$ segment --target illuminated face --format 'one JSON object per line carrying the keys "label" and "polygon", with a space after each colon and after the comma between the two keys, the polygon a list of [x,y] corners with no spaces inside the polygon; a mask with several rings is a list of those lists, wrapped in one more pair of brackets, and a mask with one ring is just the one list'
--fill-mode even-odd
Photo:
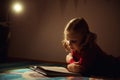
{"label": "illuminated face", "polygon": [[67,34],[66,36],[68,47],[69,45],[70,50],[71,50],[75,51],[80,52],[82,42],[83,38],[82,35],[71,35]]}

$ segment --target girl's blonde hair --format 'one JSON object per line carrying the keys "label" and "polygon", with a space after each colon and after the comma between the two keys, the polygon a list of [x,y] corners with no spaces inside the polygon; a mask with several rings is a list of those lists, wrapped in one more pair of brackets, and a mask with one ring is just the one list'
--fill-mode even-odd
{"label": "girl's blonde hair", "polygon": [[62,43],[66,51],[70,51],[69,47],[67,43],[67,36],[65,35],[70,34],[71,36],[77,34],[81,36],[81,34],[84,38],[85,37],[89,34],[92,40],[92,41],[96,39],[96,35],[94,33],[90,32],[89,27],[87,23],[84,18],[75,18],[71,20],[70,20],[66,26],[64,30],[64,41],[63,39]]}

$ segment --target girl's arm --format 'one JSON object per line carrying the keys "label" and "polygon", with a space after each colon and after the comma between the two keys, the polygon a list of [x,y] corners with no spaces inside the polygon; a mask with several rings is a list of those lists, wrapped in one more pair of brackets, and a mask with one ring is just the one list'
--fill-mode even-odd
{"label": "girl's arm", "polygon": [[72,53],[69,53],[66,57],[66,62],[68,63],[67,68],[69,71],[74,72],[82,72],[84,68],[78,63],[80,62],[75,62],[72,56]]}
{"label": "girl's arm", "polygon": [[79,68],[80,64],[79,66],[78,62],[76,62],[73,60],[72,53],[69,53],[66,57],[66,62],[68,63],[67,68],[69,71],[74,72],[79,72],[80,71]]}

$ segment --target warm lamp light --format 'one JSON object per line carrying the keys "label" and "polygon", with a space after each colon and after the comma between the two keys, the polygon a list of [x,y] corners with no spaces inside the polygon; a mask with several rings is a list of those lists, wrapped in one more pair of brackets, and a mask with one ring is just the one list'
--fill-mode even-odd
{"label": "warm lamp light", "polygon": [[23,9],[22,3],[21,5],[18,1],[17,3],[14,3],[13,8],[13,9],[16,13],[20,13]]}

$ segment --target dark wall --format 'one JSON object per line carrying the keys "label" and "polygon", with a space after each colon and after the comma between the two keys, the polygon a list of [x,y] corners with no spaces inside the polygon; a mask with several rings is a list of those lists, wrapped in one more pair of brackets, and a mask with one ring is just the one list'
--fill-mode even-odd
{"label": "dark wall", "polygon": [[0,62],[6,61],[7,60],[8,50],[8,39],[9,27],[4,26],[0,25]]}
{"label": "dark wall", "polygon": [[7,19],[8,7],[9,0],[0,0],[0,22],[6,21]]}
{"label": "dark wall", "polygon": [[7,25],[7,21],[8,17],[7,19],[8,15],[7,17],[8,13],[8,8],[9,10],[8,5],[9,1],[7,0],[0,0],[0,62],[6,61],[7,60],[8,48],[8,39],[9,27]]}

